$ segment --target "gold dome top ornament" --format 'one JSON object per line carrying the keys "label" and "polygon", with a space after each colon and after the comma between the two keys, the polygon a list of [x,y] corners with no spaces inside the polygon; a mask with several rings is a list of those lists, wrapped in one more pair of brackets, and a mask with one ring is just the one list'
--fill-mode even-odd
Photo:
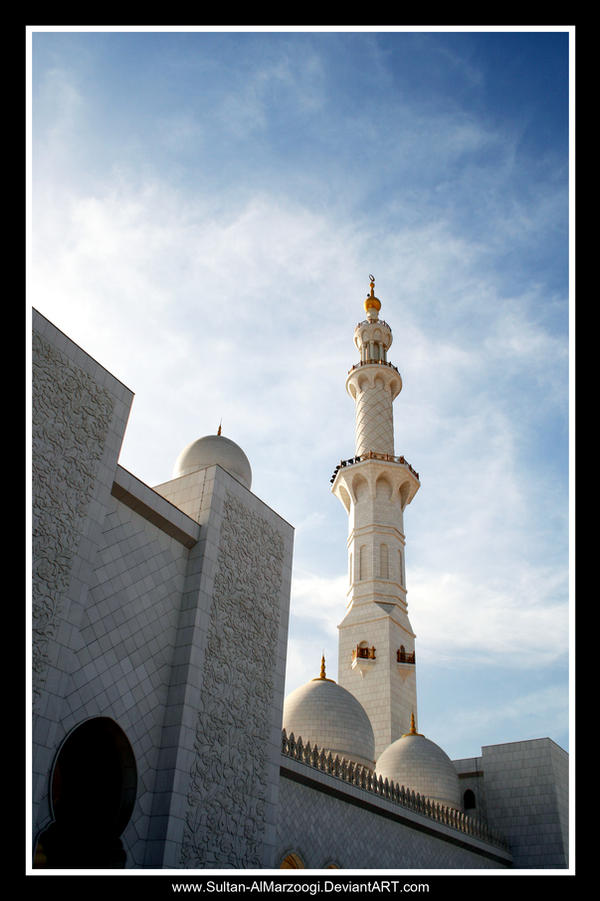
{"label": "gold dome top ornament", "polygon": [[326,677],[325,658],[322,654],[321,662],[320,675],[312,679],[311,681],[329,681],[335,684],[335,680],[330,679]]}
{"label": "gold dome top ornament", "polygon": [[364,306],[367,316],[371,320],[377,320],[379,311],[381,308],[381,302],[374,294],[374,290],[375,280],[373,275],[369,275],[370,283],[370,293],[364,302]]}
{"label": "gold dome top ornament", "polygon": [[401,737],[405,737],[414,735],[423,737],[422,734],[417,732],[415,723],[414,712],[411,712],[410,732],[404,733]]}

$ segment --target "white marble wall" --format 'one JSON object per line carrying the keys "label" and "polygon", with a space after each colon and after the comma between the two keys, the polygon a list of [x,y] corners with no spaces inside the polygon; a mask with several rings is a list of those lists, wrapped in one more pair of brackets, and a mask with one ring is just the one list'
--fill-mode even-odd
{"label": "white marble wall", "polygon": [[510,855],[498,848],[404,810],[399,814],[397,807],[384,799],[374,798],[361,790],[296,762],[284,759],[289,773],[282,772],[275,866],[279,866],[286,854],[294,852],[300,856],[306,868],[320,869],[334,864],[341,869],[365,870],[406,869],[502,869],[510,865]]}
{"label": "white marble wall", "polygon": [[515,868],[560,868],[568,866],[568,754],[549,738],[482,747],[482,764],[484,776],[488,824],[505,835],[513,851]]}
{"label": "white marble wall", "polygon": [[131,819],[122,836],[128,867],[268,866],[274,854],[293,528],[218,465],[176,482],[172,499],[166,486],[155,492],[116,463],[133,394],[42,317],[34,315],[33,454],[33,572],[32,593],[34,700],[32,814],[33,841],[53,821],[49,792],[52,763],[69,732],[91,717],[110,717],[120,726],[132,746],[138,774],[137,795]]}

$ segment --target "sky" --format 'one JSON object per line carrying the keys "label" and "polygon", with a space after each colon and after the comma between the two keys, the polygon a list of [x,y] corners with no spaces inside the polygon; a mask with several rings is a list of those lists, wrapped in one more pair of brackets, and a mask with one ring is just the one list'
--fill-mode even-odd
{"label": "sky", "polygon": [[570,497],[572,434],[572,105],[570,101],[571,31],[532,26],[531,30],[414,29],[294,29],[31,30],[29,77],[28,306],[33,306],[136,393],[119,462],[151,487],[170,479],[178,453],[197,437],[221,431],[244,449],[253,469],[253,491],[295,528],[286,694],[316,675],[324,652],[328,677],[337,678],[337,635],[347,602],[347,514],[329,488],[338,461],[354,456],[354,406],[344,387],[347,372],[358,359],[352,338],[373,273],[382,316],[394,333],[388,357],[402,372],[403,390],[394,403],[395,447],[420,474],[421,488],[404,514],[409,615],[416,637],[419,729],[454,758],[478,756],[483,745],[548,736],[569,749],[569,667],[573,642],[572,538]]}

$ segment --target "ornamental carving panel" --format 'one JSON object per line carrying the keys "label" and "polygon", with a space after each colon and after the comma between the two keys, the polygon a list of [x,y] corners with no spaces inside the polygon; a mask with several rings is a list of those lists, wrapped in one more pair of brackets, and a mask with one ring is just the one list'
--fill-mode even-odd
{"label": "ornamental carving panel", "polygon": [[32,342],[32,639],[32,694],[34,709],[43,688],[48,668],[48,646],[58,627],[64,596],[68,588],[72,565],[93,490],[95,478],[113,413],[114,399],[89,376],[34,331]]}
{"label": "ornamental carving panel", "polygon": [[279,608],[284,556],[283,538],[265,519],[250,510],[229,493],[225,501],[220,537],[220,548],[205,653],[201,694],[195,741],[196,754],[192,768],[181,860],[184,867],[260,868],[263,864],[262,850],[268,789],[266,767],[268,758],[274,687],[273,674],[277,649],[280,612]]}

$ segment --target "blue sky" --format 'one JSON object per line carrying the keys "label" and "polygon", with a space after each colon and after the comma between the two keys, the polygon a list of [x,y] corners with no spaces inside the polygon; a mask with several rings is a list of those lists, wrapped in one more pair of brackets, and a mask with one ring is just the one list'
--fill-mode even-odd
{"label": "blue sky", "polygon": [[395,444],[420,474],[422,487],[405,514],[409,616],[417,636],[419,727],[453,757],[478,755],[483,744],[547,736],[568,748],[569,600],[569,363],[569,31],[325,31],[35,31],[31,36],[31,191],[29,288],[31,303],[136,393],[120,463],[151,486],[168,479],[181,448],[218,427],[244,448],[253,467],[253,490],[296,528],[287,692],[316,675],[323,650],[334,679],[337,671],[337,625],[345,615],[347,514],[328,489],[334,466],[354,453],[354,406],[344,389],[346,372],[357,359],[352,339],[373,272],[382,313],[395,335],[389,357],[403,374],[404,389],[395,402]]}

